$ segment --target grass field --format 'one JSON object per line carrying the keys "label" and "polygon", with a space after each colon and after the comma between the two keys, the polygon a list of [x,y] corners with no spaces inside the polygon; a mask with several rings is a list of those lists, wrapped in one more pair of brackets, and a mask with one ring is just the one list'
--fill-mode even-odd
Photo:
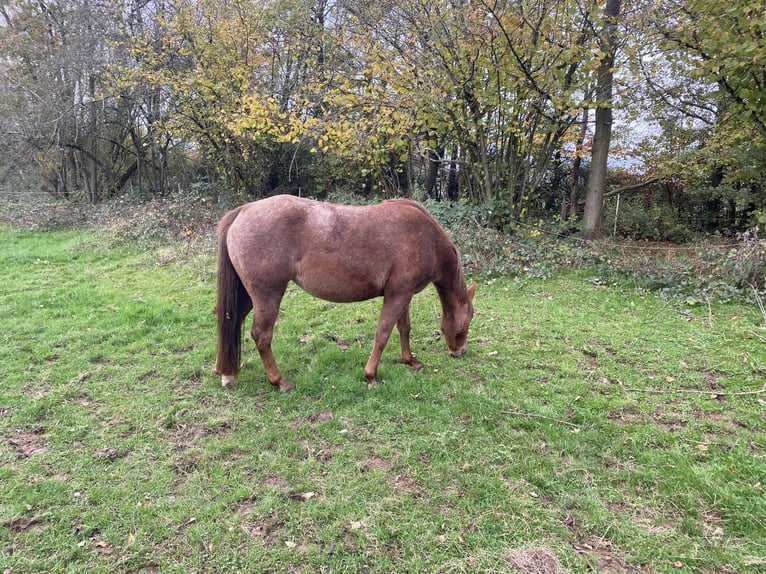
{"label": "grass field", "polygon": [[341,306],[313,299],[294,288],[286,295],[273,344],[277,360],[298,391],[282,395],[268,385],[252,341],[245,344],[245,365],[236,391],[223,390],[214,371],[214,255],[182,245],[150,250],[106,244],[97,231],[27,232],[0,227],[0,571],[10,574],[33,572],[521,572],[691,572],[733,574],[766,571],[766,320],[757,307],[732,304],[689,305],[680,299],[665,300],[621,281],[566,271],[547,280],[516,277],[488,280],[480,278],[468,355],[452,360],[438,336],[438,300],[432,287],[416,297],[412,305],[413,348],[427,367],[419,373],[395,362],[398,346],[394,336],[378,371],[386,384],[367,390],[362,381],[380,301]]}

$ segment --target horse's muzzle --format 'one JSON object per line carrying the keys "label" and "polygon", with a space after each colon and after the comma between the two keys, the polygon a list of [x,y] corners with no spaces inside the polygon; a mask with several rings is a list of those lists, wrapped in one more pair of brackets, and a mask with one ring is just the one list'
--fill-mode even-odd
{"label": "horse's muzzle", "polygon": [[456,351],[450,351],[450,355],[455,358],[459,358],[463,356],[466,352],[467,350],[467,346],[465,346],[460,349]]}

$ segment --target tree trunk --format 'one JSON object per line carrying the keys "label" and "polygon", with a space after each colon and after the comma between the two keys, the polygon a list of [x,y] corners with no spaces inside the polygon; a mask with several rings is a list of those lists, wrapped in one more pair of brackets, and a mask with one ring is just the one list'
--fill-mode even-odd
{"label": "tree trunk", "polygon": [[580,184],[582,157],[582,151],[585,138],[587,134],[587,127],[589,115],[589,109],[585,108],[583,111],[582,123],[575,146],[575,156],[573,162],[572,173],[568,198],[565,196],[562,202],[561,219],[562,223],[571,217],[576,217],[577,213],[577,197]]}
{"label": "tree trunk", "polygon": [[604,54],[599,66],[597,80],[595,130],[593,142],[591,164],[586,193],[586,199],[583,217],[583,231],[586,236],[597,237],[601,235],[601,223],[603,207],[603,197],[606,179],[612,124],[612,100],[613,79],[616,45],[616,26],[620,10],[620,0],[607,0],[605,8],[605,21],[601,35],[601,49]]}
{"label": "tree trunk", "polygon": [[440,199],[438,191],[435,188],[436,181],[441,164],[441,157],[445,154],[443,149],[439,155],[435,150],[429,149],[426,152],[426,156],[428,160],[427,170],[423,185],[424,189],[428,197],[438,200]]}
{"label": "tree trunk", "polygon": [[97,161],[98,155],[98,139],[97,135],[98,127],[97,117],[98,109],[96,99],[96,89],[95,78],[92,74],[89,78],[90,114],[90,142],[92,153],[92,159],[90,157],[88,190],[89,198],[91,204],[95,204],[99,202],[100,196],[98,183],[98,165]]}
{"label": "tree trunk", "polygon": [[453,202],[458,201],[459,197],[459,193],[458,174],[457,164],[453,162],[450,164],[447,181],[447,199]]}

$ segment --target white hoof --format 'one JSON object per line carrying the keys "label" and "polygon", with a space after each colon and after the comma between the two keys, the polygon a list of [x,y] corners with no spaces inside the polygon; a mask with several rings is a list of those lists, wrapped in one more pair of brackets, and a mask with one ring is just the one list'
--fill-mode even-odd
{"label": "white hoof", "polygon": [[233,388],[235,384],[235,377],[232,375],[223,375],[221,378],[221,383],[223,388]]}

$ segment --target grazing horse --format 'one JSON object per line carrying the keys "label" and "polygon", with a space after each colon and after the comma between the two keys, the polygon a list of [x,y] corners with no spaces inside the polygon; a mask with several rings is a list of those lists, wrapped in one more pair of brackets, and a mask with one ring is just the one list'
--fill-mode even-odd
{"label": "grazing horse", "polygon": [[279,371],[271,349],[272,334],[281,301],[289,282],[293,281],[311,295],[333,302],[356,302],[382,296],[383,300],[372,351],[364,371],[368,387],[378,383],[377,369],[382,353],[394,326],[399,329],[402,362],[417,370],[423,367],[410,349],[410,328],[409,305],[414,294],[434,282],[442,307],[441,328],[450,353],[458,358],[466,351],[468,330],[473,314],[474,283],[467,289],[462,270],[459,252],[433,217],[417,202],[406,200],[394,200],[368,206],[343,206],[286,195],[278,195],[243,205],[226,214],[218,225],[219,240],[217,296],[218,343],[216,369],[225,388],[231,386],[240,367],[242,322],[252,309],[253,315],[251,333],[260,354],[269,382],[284,392],[296,388]]}

